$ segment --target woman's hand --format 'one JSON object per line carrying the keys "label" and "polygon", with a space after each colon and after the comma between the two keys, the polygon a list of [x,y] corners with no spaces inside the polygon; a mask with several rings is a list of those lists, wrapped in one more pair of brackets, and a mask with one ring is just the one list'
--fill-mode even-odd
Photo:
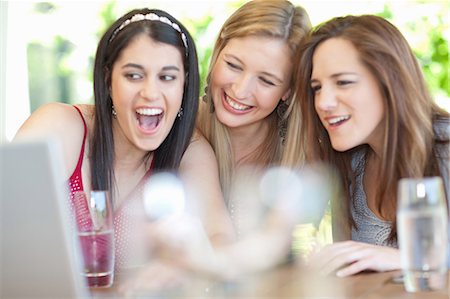
{"label": "woman's hand", "polygon": [[365,270],[371,270],[380,272],[400,269],[400,257],[399,250],[394,248],[352,241],[345,241],[328,245],[317,251],[315,251],[309,256],[308,265],[310,268],[315,269],[322,274],[327,275],[335,272],[337,276],[342,277],[349,276]]}
{"label": "woman's hand", "polygon": [[182,287],[187,283],[190,274],[183,269],[171,264],[156,260],[146,265],[133,274],[128,274],[127,279],[123,282],[119,284],[118,291],[121,294],[125,297],[135,297],[139,295],[150,294],[168,290],[171,289]]}

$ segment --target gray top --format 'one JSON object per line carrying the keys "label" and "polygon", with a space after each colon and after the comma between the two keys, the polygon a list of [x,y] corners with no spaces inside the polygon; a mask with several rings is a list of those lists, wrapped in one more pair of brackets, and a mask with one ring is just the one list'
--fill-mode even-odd
{"label": "gray top", "polygon": [[[352,227],[352,240],[378,245],[397,247],[397,243],[389,243],[387,239],[391,231],[392,225],[392,221],[385,221],[377,217],[368,207],[365,192],[363,188],[363,182],[365,167],[365,151],[363,150],[355,153],[352,159],[352,168],[356,175],[356,185],[354,197],[351,199],[354,201],[350,206],[350,210],[353,218],[359,230]],[[449,174],[450,153],[448,144],[438,144],[435,149],[435,153],[438,158],[439,167],[443,178],[448,197],[450,197]],[[440,119],[434,123],[434,128],[436,136],[438,140],[448,140],[450,133],[450,119]]]}

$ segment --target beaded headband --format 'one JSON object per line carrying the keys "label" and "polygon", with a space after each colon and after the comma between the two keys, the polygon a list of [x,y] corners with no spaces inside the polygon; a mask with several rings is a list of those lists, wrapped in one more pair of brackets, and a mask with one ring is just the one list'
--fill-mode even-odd
{"label": "beaded headband", "polygon": [[186,50],[188,49],[186,36],[182,31],[178,24],[175,23],[166,17],[160,16],[154,13],[149,13],[147,14],[136,14],[134,15],[130,18],[124,21],[113,33],[109,41],[110,42],[114,39],[117,34],[125,27],[131,23],[141,21],[147,20],[152,21],[158,21],[166,24],[170,26],[181,34],[181,37]]}

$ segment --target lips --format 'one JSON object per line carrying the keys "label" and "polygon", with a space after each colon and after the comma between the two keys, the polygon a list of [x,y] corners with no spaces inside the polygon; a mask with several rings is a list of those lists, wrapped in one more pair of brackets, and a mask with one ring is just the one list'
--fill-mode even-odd
{"label": "lips", "polygon": [[337,116],[327,117],[325,118],[325,122],[331,127],[337,127],[341,125],[350,119],[352,117],[349,115],[345,115],[343,116]]}
{"label": "lips", "polygon": [[160,108],[140,108],[136,109],[136,116],[138,123],[139,127],[145,132],[151,132],[155,130],[158,126],[164,114],[162,109]]}
{"label": "lips", "polygon": [[223,95],[223,100],[225,108],[230,111],[233,112],[241,113],[246,112],[254,107],[240,103],[226,94],[225,92]]}

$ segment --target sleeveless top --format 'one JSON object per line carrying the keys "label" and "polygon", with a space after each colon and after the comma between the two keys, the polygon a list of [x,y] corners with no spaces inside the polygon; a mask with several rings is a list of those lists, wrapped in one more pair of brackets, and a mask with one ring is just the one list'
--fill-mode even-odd
{"label": "sleeveless top", "polygon": [[[114,213],[115,262],[115,267],[116,271],[138,266],[145,263],[148,258],[145,249],[144,243],[145,237],[143,229],[145,226],[146,217],[144,211],[143,201],[142,201],[145,184],[151,174],[153,166],[154,158],[151,163],[150,168],[138,184],[134,191],[125,199],[121,205],[115,208]],[[87,133],[87,127],[86,122],[81,112],[78,107],[73,106],[79,113],[83,122],[84,128],[84,135],[79,157],[76,167],[68,180],[70,200],[70,206],[76,221],[77,227],[88,227],[92,225],[92,220],[90,219],[88,206],[85,196],[75,196],[77,191],[84,191],[82,176],[82,169]]]}
{"label": "sleeveless top", "polygon": [[[360,150],[353,155],[352,160],[352,169],[356,175],[355,186],[356,184],[355,192],[351,197],[350,212],[359,230],[352,226],[351,239],[356,241],[385,246],[398,247],[396,242],[391,243],[387,240],[392,228],[392,222],[383,220],[379,218],[372,212],[368,206],[365,192],[363,186],[363,182],[365,170],[365,150]],[[437,158],[440,172],[443,179],[447,195],[447,200],[450,201],[450,182],[449,173],[450,153],[448,144],[435,144],[434,153]],[[450,119],[438,119],[433,125],[436,140],[448,140],[450,133]],[[351,191],[352,186],[349,187]]]}

